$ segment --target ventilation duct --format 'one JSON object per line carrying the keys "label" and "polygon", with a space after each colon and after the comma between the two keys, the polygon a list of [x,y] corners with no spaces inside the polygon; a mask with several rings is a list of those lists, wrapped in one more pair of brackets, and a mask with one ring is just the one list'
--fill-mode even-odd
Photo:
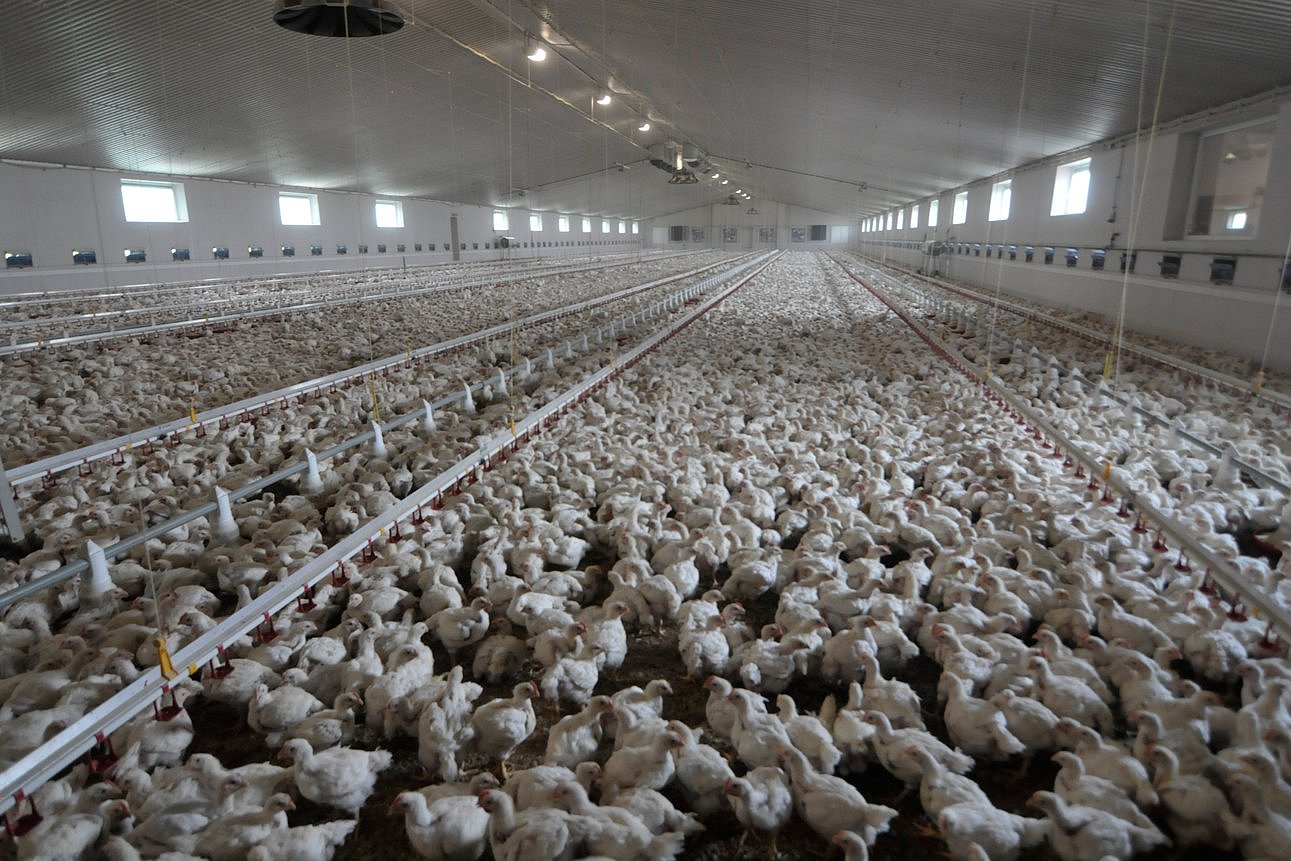
{"label": "ventilation duct", "polygon": [[404,18],[389,0],[278,0],[273,21],[283,28],[310,35],[333,37],[370,37],[396,32],[404,26]]}

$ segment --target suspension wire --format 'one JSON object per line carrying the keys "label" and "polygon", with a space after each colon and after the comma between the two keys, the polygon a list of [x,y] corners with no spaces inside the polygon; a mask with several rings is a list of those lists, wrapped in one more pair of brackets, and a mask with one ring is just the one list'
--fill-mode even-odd
{"label": "suspension wire", "polygon": [[[1020,143],[1023,114],[1029,74],[1029,62],[1032,48],[1035,11],[1035,0],[1031,1],[1028,17],[1027,36],[1020,89],[1018,99],[1013,140],[1013,151],[1010,155],[1006,152],[1007,140],[1001,140],[1001,167],[1016,160]],[[997,273],[995,289],[991,302],[988,320],[988,330],[985,369],[983,387],[991,375],[994,358],[993,348],[995,328],[999,315],[1004,267],[1000,261],[997,265]],[[995,222],[990,221],[988,208],[988,245],[992,238]],[[1015,171],[1011,167],[1008,171],[1010,184]],[[994,188],[992,184],[988,207],[994,197]],[[1007,238],[1007,228],[1008,222],[1007,217],[1004,221],[1005,240]],[[1010,187],[1010,209],[1011,207],[1011,185]]]}
{"label": "suspension wire", "polygon": [[[1129,280],[1129,264],[1136,249],[1143,203],[1153,148],[1159,127],[1161,107],[1178,8],[1178,0],[1172,0],[1171,11],[1162,56],[1161,68],[1158,80],[1151,124],[1146,145],[1141,174],[1138,167],[1138,143],[1141,136],[1141,125],[1135,136],[1135,157],[1132,176],[1131,215],[1125,270],[1122,274],[1122,285],[1118,313],[1104,369],[1104,378],[1119,382],[1121,355],[1124,342],[1124,329]],[[1146,76],[1147,48],[1150,20],[1151,0],[1147,0],[1143,49],[1143,72],[1141,76],[1141,85]]]}

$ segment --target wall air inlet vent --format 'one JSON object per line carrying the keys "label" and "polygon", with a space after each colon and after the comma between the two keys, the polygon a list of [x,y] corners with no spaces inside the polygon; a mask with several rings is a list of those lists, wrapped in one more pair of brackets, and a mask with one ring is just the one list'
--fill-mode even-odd
{"label": "wall air inlet vent", "polygon": [[365,37],[382,35],[396,32],[404,26],[404,18],[388,0],[277,0],[274,22],[286,29],[310,35],[333,37]]}

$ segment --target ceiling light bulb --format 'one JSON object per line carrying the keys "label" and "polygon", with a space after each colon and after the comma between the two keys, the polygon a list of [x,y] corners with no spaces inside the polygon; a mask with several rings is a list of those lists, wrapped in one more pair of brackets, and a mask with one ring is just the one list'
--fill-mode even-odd
{"label": "ceiling light bulb", "polygon": [[713,179],[717,179],[721,176],[718,172],[714,171],[711,176]]}
{"label": "ceiling light bulb", "polygon": [[601,91],[596,98],[596,103],[603,106],[607,105],[611,102],[612,98],[611,94],[607,91]]}
{"label": "ceiling light bulb", "polygon": [[525,34],[525,52],[528,59],[534,62],[540,62],[546,59],[547,53],[543,43],[530,34]]}
{"label": "ceiling light bulb", "polygon": [[643,121],[638,127],[638,131],[645,132],[649,131],[651,128],[651,124],[647,121]]}
{"label": "ceiling light bulb", "polygon": [[728,184],[729,180],[724,179],[720,181],[719,185],[724,185]]}

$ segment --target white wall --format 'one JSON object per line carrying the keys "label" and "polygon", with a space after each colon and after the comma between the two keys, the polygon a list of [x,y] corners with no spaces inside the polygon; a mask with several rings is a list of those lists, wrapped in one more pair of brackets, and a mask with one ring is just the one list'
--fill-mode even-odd
{"label": "white wall", "polygon": [[[786,248],[801,250],[846,247],[854,233],[854,221],[848,217],[769,201],[753,201],[734,206],[716,204],[657,217],[648,221],[650,241],[653,245],[678,248],[709,247],[737,250],[744,249]],[[810,238],[810,225],[827,225],[826,240],[813,242]],[[681,242],[669,242],[669,228],[673,226],[686,226],[686,238]],[[807,230],[805,241],[793,242],[793,227]],[[735,229],[735,242],[725,242],[725,229]],[[703,240],[694,240],[692,230],[697,228],[704,232]],[[762,229],[772,229],[772,239],[763,241]],[[750,207],[757,209],[757,214],[748,214]]]}
{"label": "white wall", "polygon": [[[529,231],[528,210],[513,210],[508,232],[523,246],[515,249],[488,249],[500,234],[492,229],[492,208],[403,198],[404,228],[376,228],[372,204],[378,196],[304,189],[318,194],[320,226],[283,226],[278,222],[277,187],[198,179],[183,179],[74,168],[36,168],[0,163],[0,251],[27,251],[35,257],[32,269],[0,269],[0,295],[4,294],[287,273],[424,265],[450,261],[450,215],[458,215],[461,261],[489,260],[507,257],[552,256],[627,250],[640,244],[640,236],[601,233],[598,217],[592,234],[558,233],[556,213],[545,213],[542,232]],[[120,191],[122,177],[182,181],[190,220],[183,223],[126,223]],[[95,249],[98,264],[72,266],[72,248]],[[147,263],[126,264],[122,250],[141,247],[147,254]],[[171,248],[189,248],[191,262],[171,263]],[[213,246],[229,247],[230,259],[218,262],[211,254]],[[264,258],[254,259],[247,255],[251,244],[264,248]],[[293,245],[297,256],[282,257],[281,246]],[[317,244],[323,247],[322,256],[310,256],[309,246]],[[577,232],[582,216],[573,213],[571,224]],[[347,245],[347,255],[336,255],[336,245]],[[369,247],[366,256],[358,252],[362,243]]]}
{"label": "white wall", "polygon": [[[941,192],[939,226],[927,228],[928,197],[919,201],[921,227],[908,228],[910,203],[905,204],[907,228],[865,233],[856,238],[862,252],[914,267],[935,263],[921,252],[924,241],[935,240],[984,245],[982,254],[950,254],[934,261],[946,276],[1058,307],[1073,308],[1115,317],[1125,284],[1127,328],[1259,360],[1272,327],[1269,366],[1291,372],[1291,294],[1278,295],[1281,267],[1291,231],[1291,131],[1291,102],[1280,100],[1185,124],[1153,141],[1150,163],[1145,168],[1146,142],[1138,149],[1139,175],[1145,192],[1136,228],[1132,211],[1136,150],[1133,142],[1094,146],[1090,151],[1014,170],[1010,218],[994,223],[987,219],[993,179],[969,185],[969,217],[963,225],[951,225],[954,195],[964,187]],[[1190,196],[1198,137],[1205,131],[1272,115],[1278,121],[1258,233],[1254,238],[1181,238]],[[1057,166],[1089,154],[1093,181],[1085,214],[1054,217],[1049,214]],[[1209,280],[1211,259],[1225,255],[1238,256],[1237,274],[1232,285],[1212,285]],[[1120,252],[1130,245],[1130,231],[1136,231],[1137,263],[1134,275],[1126,280],[1119,270]],[[1182,267],[1178,279],[1161,279],[1158,264],[1164,254],[1182,254]],[[986,258],[986,245],[1019,245],[1018,260]],[[1091,270],[1091,250],[1108,249],[1104,271]],[[1079,264],[1069,269],[1063,255],[1069,246],[1079,249]],[[1055,247],[1055,263],[1042,264],[1044,246]],[[1025,245],[1036,248],[1033,263],[1023,262]]]}

